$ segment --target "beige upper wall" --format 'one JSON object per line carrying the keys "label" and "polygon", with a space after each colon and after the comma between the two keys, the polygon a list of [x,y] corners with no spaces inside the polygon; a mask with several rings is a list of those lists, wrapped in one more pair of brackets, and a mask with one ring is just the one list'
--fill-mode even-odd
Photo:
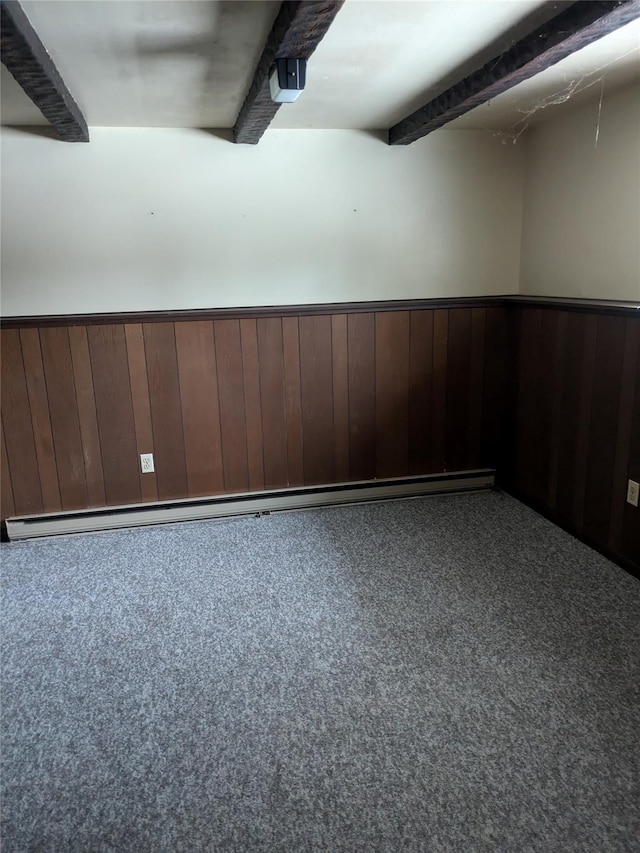
{"label": "beige upper wall", "polygon": [[525,178],[521,278],[521,292],[527,294],[629,300],[640,300],[640,86],[635,85],[613,93],[604,92],[597,139],[599,96],[589,103],[528,131],[525,155]]}
{"label": "beige upper wall", "polygon": [[5,128],[2,135],[2,308],[5,316],[20,315],[132,311],[482,295],[518,292],[522,189],[522,147],[505,145],[484,131],[441,131],[409,147],[389,147],[374,135],[356,131],[269,131],[258,146],[238,146],[204,131],[184,129],[128,129],[92,128],[90,144],[70,144]]}

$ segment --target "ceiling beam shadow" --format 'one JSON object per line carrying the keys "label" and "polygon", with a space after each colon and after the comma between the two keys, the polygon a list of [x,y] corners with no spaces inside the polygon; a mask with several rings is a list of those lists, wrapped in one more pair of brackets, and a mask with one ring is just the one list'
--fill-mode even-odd
{"label": "ceiling beam shadow", "polygon": [[84,116],[67,88],[51,58],[17,0],[1,0],[0,5],[0,59],[24,91],[54,128],[62,140],[72,142],[89,142],[89,132]]}
{"label": "ceiling beam shadow", "polygon": [[269,35],[254,74],[252,82],[233,129],[233,138],[236,143],[257,144],[281,106],[271,100],[269,88],[269,74],[274,61],[279,58],[309,59],[330,27],[344,0],[284,0]]}
{"label": "ceiling beam shadow", "polygon": [[389,145],[405,145],[417,140],[548,68],[575,52],[640,17],[640,0],[615,0],[611,2],[597,2],[593,0],[578,0],[552,19],[514,44],[507,50],[424,105],[389,129]]}

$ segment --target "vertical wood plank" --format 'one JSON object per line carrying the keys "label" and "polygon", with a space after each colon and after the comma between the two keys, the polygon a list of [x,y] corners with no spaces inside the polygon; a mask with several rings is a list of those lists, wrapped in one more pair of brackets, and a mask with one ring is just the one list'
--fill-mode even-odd
{"label": "vertical wood plank", "polygon": [[174,323],[150,323],[143,325],[154,448],[154,457],[159,499],[183,497],[188,491],[180,394]]}
{"label": "vertical wood plank", "polygon": [[88,325],[87,332],[92,369],[95,401],[99,431],[106,500],[109,505],[140,502],[141,496],[136,438],[125,334],[123,324]]}
{"label": "vertical wood plank", "polygon": [[289,482],[287,451],[287,430],[285,388],[285,376],[282,320],[278,318],[260,318],[257,324],[259,361],[260,365],[260,391],[262,402],[262,430],[264,446],[264,483],[269,488],[287,486]]}
{"label": "vertical wood plank", "polygon": [[[137,455],[154,452],[154,447],[146,359],[142,324],[126,324],[124,327],[126,344],[136,440]],[[152,501],[158,499],[157,477],[155,472],[143,472],[138,464],[141,497],[143,501]]]}
{"label": "vertical wood plank", "polygon": [[574,495],[577,460],[577,437],[580,429],[585,427],[580,421],[582,361],[585,356],[587,321],[587,314],[569,312],[566,321],[563,363],[560,371],[562,376],[561,407],[559,425],[557,475],[555,508],[558,513],[568,521],[574,522]]}
{"label": "vertical wood plank", "polygon": [[598,322],[593,380],[592,398],[583,518],[583,530],[602,544],[608,543],[616,449],[625,331],[624,317],[599,315]]}
{"label": "vertical wood plank", "polygon": [[376,316],[375,338],[376,414],[376,476],[381,478],[402,476],[408,474],[409,454],[409,367],[410,345],[410,312],[378,312]]}
{"label": "vertical wood plank", "polygon": [[40,340],[53,438],[57,465],[58,479],[62,509],[77,509],[88,506],[88,497],[83,450],[78,413],[68,330],[66,327],[40,328]]}
{"label": "vertical wood plank", "polygon": [[562,411],[563,374],[564,355],[567,333],[568,312],[560,311],[558,315],[554,348],[553,368],[551,378],[552,390],[551,394],[552,398],[548,476],[548,486],[546,500],[549,507],[555,510],[557,506],[557,495],[559,471],[560,440],[561,434],[560,426]]}
{"label": "vertical wood plank", "polygon": [[582,529],[583,524],[589,450],[589,428],[592,411],[593,380],[594,376],[598,319],[597,315],[587,315],[584,342],[584,346],[580,368],[579,387],[579,402],[577,431],[574,437],[575,443],[575,460],[572,508],[572,519],[578,529]]}
{"label": "vertical wood plank", "polygon": [[0,336],[1,342],[1,367],[2,415],[4,427],[5,444],[11,479],[15,512],[17,515],[37,513],[43,511],[43,503],[26,381],[19,332],[15,330],[3,330]]}
{"label": "vertical wood plank", "polygon": [[472,469],[481,467],[482,423],[483,408],[485,348],[486,308],[472,308],[471,313],[471,336],[470,347],[468,420],[466,458],[466,467]]}
{"label": "vertical wood plank", "polygon": [[181,402],[188,495],[192,497],[224,492],[224,482],[213,324],[210,320],[209,321],[179,322],[175,324],[176,349]]}
{"label": "vertical wood plank", "polygon": [[[240,323],[244,384],[247,442],[247,453],[249,488],[255,490],[264,488],[265,482],[263,434],[259,358],[256,319],[242,319]],[[286,483],[286,456],[283,475]],[[281,328],[281,323],[277,321]]]}
{"label": "vertical wood plank", "polygon": [[283,317],[282,322],[284,360],[285,395],[287,451],[288,481],[290,485],[302,485],[304,481],[303,460],[303,439],[300,376],[299,332],[298,317]]}
{"label": "vertical wood plank", "polygon": [[225,491],[246,491],[249,487],[246,423],[240,330],[239,320],[215,320],[214,331],[218,384],[222,445],[222,453]]}
{"label": "vertical wood plank", "polygon": [[533,465],[530,475],[531,496],[537,501],[546,502],[549,484],[552,415],[553,403],[553,379],[555,368],[554,360],[558,315],[558,310],[546,309],[541,312],[538,328],[538,339],[536,343],[536,369],[535,374],[536,382],[531,434]]}
{"label": "vertical wood plank", "polygon": [[376,472],[375,406],[375,315],[371,313],[349,314],[347,321],[348,349],[349,439],[349,455],[350,479],[356,480],[374,479]]}
{"label": "vertical wood plank", "polygon": [[431,472],[442,472],[447,470],[445,456],[446,420],[447,375],[448,331],[449,310],[445,309],[438,309],[434,311],[433,324],[433,352],[431,440],[431,457],[430,468]]}
{"label": "vertical wood plank", "polygon": [[447,361],[447,369],[445,461],[447,471],[458,471],[466,468],[467,456],[467,444],[469,429],[469,392],[471,337],[471,310],[467,308],[455,308],[449,310]]}
{"label": "vertical wood plank", "polygon": [[[625,511],[628,506],[630,515],[634,509],[626,503],[627,483],[630,473],[631,446],[633,430],[633,413],[636,382],[640,376],[640,321],[636,318],[627,318],[625,322],[624,344],[621,383],[621,388],[612,490],[610,523],[608,545],[614,552],[621,553],[623,545],[623,532],[625,524]],[[640,527],[640,517],[636,509],[635,523]],[[640,430],[640,423],[635,427]],[[630,523],[634,522],[631,516]],[[640,562],[640,552],[638,558]]]}
{"label": "vertical wood plank", "polygon": [[0,439],[1,469],[0,492],[0,519],[4,520],[9,517],[15,515],[15,508],[12,485],[4,435],[4,424],[0,428]]}
{"label": "vertical wood plank", "polygon": [[86,328],[81,326],[73,326],[68,329],[79,424],[83,455],[88,498],[90,506],[105,506],[106,500],[99,434],[94,394],[93,381]]}
{"label": "vertical wood plank", "polygon": [[20,337],[34,438],[42,495],[44,512],[53,512],[61,510],[62,506],[58,481],[58,476],[43,363],[38,328],[20,329]]}
{"label": "vertical wood plank", "polygon": [[331,318],[327,315],[299,317],[301,398],[302,407],[304,480],[306,484],[329,483],[334,479],[333,447],[334,443],[333,424],[332,352],[331,341]]}
{"label": "vertical wood plank", "polygon": [[334,421],[334,473],[336,481],[343,482],[349,480],[349,406],[348,383],[348,357],[347,314],[338,314],[332,316],[333,399]]}
{"label": "vertical wood plank", "polygon": [[516,464],[515,469],[516,487],[529,497],[533,490],[532,480],[536,457],[536,401],[538,386],[539,348],[541,309],[532,309],[523,311],[521,319],[519,357],[519,377],[516,422]]}
{"label": "vertical wood plank", "polygon": [[432,359],[433,355],[433,311],[427,310],[411,311],[410,319],[409,394],[409,464],[408,469],[410,474],[423,474],[429,472],[431,429]]}
{"label": "vertical wood plank", "polygon": [[505,483],[512,484],[514,480],[515,450],[515,426],[516,392],[518,376],[518,342],[522,311],[518,308],[492,307],[485,309],[484,356],[480,461],[481,467],[492,467],[497,469],[497,475]]}

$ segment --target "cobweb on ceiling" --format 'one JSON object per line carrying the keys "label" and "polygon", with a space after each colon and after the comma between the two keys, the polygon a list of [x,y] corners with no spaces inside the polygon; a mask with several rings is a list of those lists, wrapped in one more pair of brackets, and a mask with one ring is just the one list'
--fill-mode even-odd
{"label": "cobweb on ceiling", "polygon": [[604,85],[606,77],[606,69],[630,55],[640,52],[640,47],[636,47],[593,70],[567,81],[556,91],[533,102],[527,107],[519,108],[520,117],[508,127],[498,130],[487,127],[484,128],[504,144],[510,143],[516,144],[522,135],[529,127],[534,116],[546,108],[565,103],[578,94],[598,84],[601,86],[594,145],[597,147],[600,129],[600,121],[604,92]]}

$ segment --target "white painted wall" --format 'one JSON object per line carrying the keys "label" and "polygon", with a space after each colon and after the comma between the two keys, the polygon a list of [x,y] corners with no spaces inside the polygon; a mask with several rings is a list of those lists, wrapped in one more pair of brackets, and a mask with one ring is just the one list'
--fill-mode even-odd
{"label": "white painted wall", "polygon": [[605,87],[596,145],[600,93],[594,88],[594,99],[528,131],[525,152],[525,179],[521,279],[521,292],[527,294],[629,300],[640,300],[640,86],[636,85],[608,94]]}
{"label": "white painted wall", "polygon": [[517,293],[522,209],[522,147],[504,145],[484,131],[441,131],[408,147],[389,147],[373,134],[355,131],[269,131],[258,146],[237,146],[204,130],[92,128],[90,145],[70,144],[5,128],[2,135],[2,304],[4,316],[199,308]]}

